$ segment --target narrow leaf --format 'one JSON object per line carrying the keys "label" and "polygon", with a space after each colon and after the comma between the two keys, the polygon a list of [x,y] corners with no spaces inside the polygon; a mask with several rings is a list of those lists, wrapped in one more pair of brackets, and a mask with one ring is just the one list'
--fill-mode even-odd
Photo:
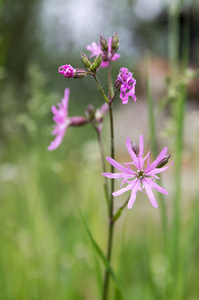
{"label": "narrow leaf", "polygon": [[122,300],[121,295],[120,288],[115,274],[109,262],[105,256],[103,252],[92,236],[91,232],[88,226],[86,219],[83,215],[80,209],[79,208],[81,218],[86,229],[88,235],[91,241],[93,247],[98,255],[101,259],[105,267],[109,272],[109,273],[115,284],[117,290],[118,290],[117,294],[120,294],[120,298],[116,298],[119,300]]}

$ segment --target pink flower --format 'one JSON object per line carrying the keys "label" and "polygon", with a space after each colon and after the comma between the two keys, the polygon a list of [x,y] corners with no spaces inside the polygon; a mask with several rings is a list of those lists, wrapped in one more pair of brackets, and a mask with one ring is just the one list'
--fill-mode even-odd
{"label": "pink flower", "polygon": [[109,62],[110,60],[115,61],[120,58],[120,55],[116,53],[117,54],[113,53],[112,52],[111,46],[112,42],[112,38],[108,38],[108,50],[106,54],[101,48],[100,42],[98,42],[98,44],[95,42],[92,43],[86,47],[88,51],[92,52],[92,55],[91,53],[90,57],[97,56],[100,54],[102,54],[102,62],[100,66],[101,67],[108,67]]}
{"label": "pink flower", "polygon": [[[143,158],[144,142],[143,137],[144,136],[140,135],[139,142],[140,147],[138,148],[135,144],[131,144],[130,138],[127,138],[126,143],[127,149],[133,161],[123,164],[127,166],[123,166],[110,157],[107,157],[108,162],[117,169],[122,172],[118,173],[103,173],[101,174],[109,178],[115,178],[123,182],[122,183],[121,188],[124,183],[127,183],[127,186],[113,193],[113,196],[118,196],[127,191],[131,190],[131,194],[128,203],[128,209],[132,208],[135,201],[137,192],[140,191],[144,192],[143,190],[144,188],[153,207],[158,207],[156,200],[152,191],[152,187],[161,193],[168,195],[168,192],[156,183],[154,182],[154,178],[159,179],[156,174],[160,173],[166,170],[166,169],[175,162],[172,162],[169,166],[161,167],[162,164],[167,152],[167,146],[163,149],[152,164],[150,164],[149,153]],[[144,168],[144,163],[147,158],[148,162],[146,168]],[[130,169],[130,165],[134,165],[137,170]]]}
{"label": "pink flower", "polygon": [[58,109],[56,106],[52,106],[51,109],[54,115],[53,120],[55,121],[56,125],[55,124],[54,129],[52,132],[53,135],[56,135],[55,139],[53,140],[48,148],[49,151],[56,150],[54,149],[58,148],[62,141],[68,126],[78,126],[85,125],[89,121],[85,118],[80,116],[68,117],[68,107],[69,95],[70,91],[69,88],[66,88],[64,93],[64,97],[61,102],[62,103],[58,103]]}
{"label": "pink flower", "polygon": [[75,69],[70,65],[63,65],[61,66],[60,66],[58,70],[61,75],[62,73],[64,77],[69,78],[73,78],[75,75]]}
{"label": "pink flower", "polygon": [[128,98],[131,96],[135,102],[137,99],[135,95],[135,90],[136,80],[132,77],[132,73],[126,68],[122,67],[119,72],[119,74],[115,82],[115,85],[118,90],[120,90],[120,97],[122,101],[122,104],[127,104],[128,102]]}
{"label": "pink flower", "polygon": [[87,76],[87,74],[86,70],[82,69],[83,68],[78,68],[74,69],[71,65],[64,65],[60,66],[58,70],[61,75],[62,73],[64,77],[69,78],[83,78]]}

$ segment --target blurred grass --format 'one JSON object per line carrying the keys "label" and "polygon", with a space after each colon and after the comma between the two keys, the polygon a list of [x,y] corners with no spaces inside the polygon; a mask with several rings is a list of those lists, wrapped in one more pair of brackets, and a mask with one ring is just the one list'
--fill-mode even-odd
{"label": "blurred grass", "polygon": [[[100,158],[94,132],[91,127],[68,129],[62,145],[54,153],[46,150],[51,140],[52,118],[50,106],[59,102],[63,95],[62,88],[60,94],[52,93],[45,76],[38,66],[30,65],[25,89],[27,97],[26,101],[20,103],[20,109],[15,98],[15,92],[10,83],[4,84],[1,95],[1,107],[0,193],[0,299],[5,300],[17,299],[21,300],[82,299],[100,299],[96,279],[103,267],[99,261],[99,269],[97,274],[95,256],[79,213],[79,207],[86,211],[89,226],[93,236],[103,250],[106,249],[107,231],[107,210],[102,188],[103,180],[101,175]],[[145,196],[139,195],[132,211],[125,211],[117,224],[114,238],[113,265],[122,289],[124,300],[146,299],[150,300],[159,299],[168,300],[167,288],[175,285],[175,300],[192,300],[199,299],[198,280],[198,258],[199,242],[198,238],[199,216],[199,191],[194,194],[190,192],[186,200],[180,207],[181,222],[179,230],[178,267],[175,271],[176,278],[172,276],[168,257],[165,253],[159,209],[154,210]],[[79,89],[75,88],[76,81],[66,82],[72,89],[69,106],[70,115],[83,114],[87,103],[94,101],[97,107],[101,104],[100,99],[96,94],[90,79],[79,83]],[[173,226],[170,212],[174,196],[173,176],[170,171],[167,184],[172,189],[166,200],[168,212],[168,240],[172,241]],[[198,156],[194,155],[189,172],[194,177],[199,172],[193,167],[198,165]],[[89,99],[82,95],[83,84],[89,89]],[[105,123],[104,137],[108,139],[108,127]],[[117,207],[124,203],[117,197],[115,201]],[[65,88],[65,78],[59,79]],[[187,166],[183,165],[183,174],[187,172]],[[193,152],[197,153],[197,140]],[[111,293],[110,300],[115,298]]]}
{"label": "blurred grass", "polygon": [[[106,207],[101,186],[103,180],[100,174],[100,158],[97,151],[97,142],[87,139],[80,147],[76,140],[82,140],[83,128],[68,132],[62,147],[55,152],[46,152],[47,140],[28,146],[27,144],[19,146],[16,157],[12,154],[16,151],[9,145],[6,149],[6,156],[1,158],[0,170],[1,174],[0,239],[1,243],[0,252],[0,299],[45,299],[99,299],[97,290],[95,265],[91,246],[78,211],[79,206],[86,210],[89,217],[88,222],[93,235],[102,248],[105,249],[106,236]],[[166,287],[165,280],[168,269],[168,260],[165,256],[162,235],[161,222],[159,218],[159,210],[154,210],[145,197],[138,197],[133,210],[125,211],[117,225],[114,240],[113,264],[123,291],[124,299],[166,299]],[[181,262],[178,276],[182,277],[181,284],[178,289],[181,293],[179,299],[198,299],[197,267],[198,259],[197,254],[199,245],[197,235],[199,209],[193,209],[198,198],[189,200],[189,219],[185,218],[180,234],[181,238],[179,258]],[[116,198],[116,204],[121,206],[122,200]],[[184,279],[184,275],[185,270],[187,275]],[[195,211],[193,216],[191,210]]]}

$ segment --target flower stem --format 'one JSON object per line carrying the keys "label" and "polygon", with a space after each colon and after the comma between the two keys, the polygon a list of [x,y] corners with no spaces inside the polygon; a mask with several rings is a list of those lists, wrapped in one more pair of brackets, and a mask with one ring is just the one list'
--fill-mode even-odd
{"label": "flower stem", "polygon": [[[146,84],[147,94],[148,116],[150,133],[150,137],[152,145],[152,152],[154,157],[157,157],[158,153],[158,146],[156,132],[155,120],[154,109],[153,97],[151,87],[150,81],[149,70],[150,57],[148,55],[147,68],[148,66],[147,75],[147,80]],[[167,216],[166,207],[163,194],[159,193],[158,192],[158,197],[160,200],[160,204],[162,228],[163,232],[164,246],[166,252],[167,250]],[[158,177],[161,179],[161,176]]]}
{"label": "flower stem", "polygon": [[[114,179],[111,179],[110,197],[109,210],[109,225],[108,236],[107,255],[107,259],[110,264],[112,251],[113,234],[114,228],[113,215],[114,205],[113,196],[112,194],[114,190]],[[115,159],[114,158],[114,130],[113,121],[112,100],[113,91],[111,77],[111,65],[109,61],[108,81],[109,85],[109,91],[108,95],[109,99],[109,108],[110,126],[111,146],[111,158]],[[105,270],[104,280],[103,291],[103,300],[107,300],[108,298],[108,291],[109,285],[110,275],[108,270]],[[111,166],[111,173],[114,173],[114,168],[115,167]]]}
{"label": "flower stem", "polygon": [[104,99],[108,104],[109,102],[109,100],[106,95],[101,85],[100,84],[99,80],[98,79],[95,74],[92,74],[92,76],[94,79],[99,89],[99,90],[101,93]]}
{"label": "flower stem", "polygon": [[[96,129],[98,141],[100,153],[102,166],[103,173],[107,172],[106,171],[105,158],[104,152],[104,149],[101,137],[101,132],[97,129]],[[108,188],[108,181],[106,177],[105,178],[104,187],[105,197],[108,209],[109,209],[109,205]]]}

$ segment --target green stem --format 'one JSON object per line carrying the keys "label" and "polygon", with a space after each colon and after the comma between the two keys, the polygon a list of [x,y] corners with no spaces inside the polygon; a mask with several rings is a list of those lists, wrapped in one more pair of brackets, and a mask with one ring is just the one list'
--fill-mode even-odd
{"label": "green stem", "polygon": [[116,90],[116,91],[111,100],[111,102],[112,104],[119,90]]}
{"label": "green stem", "polygon": [[[101,161],[103,173],[106,173],[105,156],[104,153],[104,149],[101,137],[101,132],[96,128],[97,135],[99,147],[100,151]],[[109,209],[108,188],[108,182],[107,177],[104,176],[104,187],[105,197],[108,209]]]}
{"label": "green stem", "polygon": [[169,58],[171,73],[172,77],[176,76],[176,75],[178,72],[179,52],[179,19],[178,21],[179,13],[179,6],[177,2],[178,1],[172,1],[169,6],[169,37],[168,35],[169,41]]}
{"label": "green stem", "polygon": [[[178,278],[179,268],[179,248],[180,219],[180,211],[181,189],[182,158],[183,140],[183,133],[185,112],[186,94],[186,88],[185,86],[181,88],[178,99],[176,99],[175,116],[174,116],[177,122],[177,128],[175,146],[175,186],[173,208],[173,225],[172,230],[171,251],[171,255],[170,262],[171,266],[172,276],[175,280],[171,286],[169,291],[171,295],[169,295],[170,299],[176,299],[176,293],[178,288],[179,276]],[[170,6],[169,16],[169,39],[170,45],[169,51],[170,65],[172,74],[171,74],[174,79],[179,68],[179,16],[180,2],[174,11]],[[186,30],[185,35],[185,41],[183,47],[183,68],[187,67],[188,60],[189,46],[189,29],[187,24],[184,29]]]}
{"label": "green stem", "polygon": [[[155,121],[154,110],[154,106],[153,99],[150,82],[149,71],[147,71],[147,101],[148,109],[149,121],[150,135],[150,139],[152,143],[152,152],[154,157],[157,157],[158,153],[158,147],[156,133]],[[167,249],[167,218],[165,200],[163,194],[159,193],[158,192],[158,196],[160,204],[162,226],[164,242],[164,248]],[[149,64],[149,57],[148,59],[148,66]],[[161,178],[160,174],[159,177]]]}
{"label": "green stem", "polygon": [[112,220],[113,220],[114,223],[118,220],[122,213],[124,209],[127,205],[129,200],[129,197],[125,202],[117,211],[114,215]]}
{"label": "green stem", "polygon": [[[113,216],[114,204],[113,197],[112,193],[114,192],[114,179],[111,179],[110,199],[109,208],[109,225],[108,236],[107,255],[107,259],[110,264],[111,260],[112,249],[113,235],[114,227]],[[109,61],[108,81],[109,85],[109,94],[108,92],[109,98],[109,109],[110,125],[111,145],[111,158],[115,159],[114,158],[114,131],[113,120],[112,103],[111,98],[113,93],[112,89],[111,74],[111,65]],[[105,270],[104,280],[103,293],[103,300],[107,300],[108,298],[108,291],[109,285],[110,275],[108,270]],[[114,173],[114,168],[111,164],[111,173]]]}
{"label": "green stem", "polygon": [[106,95],[101,85],[100,84],[100,83],[95,74],[92,74],[92,76],[94,79],[99,89],[99,90],[101,93],[104,99],[108,104],[109,102],[109,100]]}
{"label": "green stem", "polygon": [[[96,129],[97,133],[97,136],[99,145],[101,160],[102,165],[102,169],[104,173],[106,172],[106,168],[105,161],[104,157],[105,157],[104,153],[103,142],[102,144],[101,134],[98,129]],[[106,176],[105,178],[107,178]]]}

